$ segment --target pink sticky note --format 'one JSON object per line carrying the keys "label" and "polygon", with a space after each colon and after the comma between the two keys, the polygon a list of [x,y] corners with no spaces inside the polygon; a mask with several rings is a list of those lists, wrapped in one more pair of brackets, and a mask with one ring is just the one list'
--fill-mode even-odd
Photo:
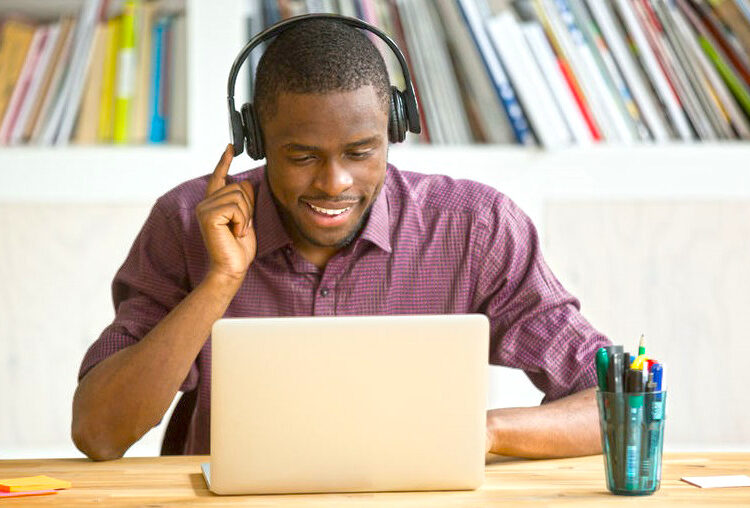
{"label": "pink sticky note", "polygon": [[0,499],[11,497],[35,496],[55,494],[58,492],[55,490],[39,490],[35,491],[31,491],[11,492],[0,492]]}

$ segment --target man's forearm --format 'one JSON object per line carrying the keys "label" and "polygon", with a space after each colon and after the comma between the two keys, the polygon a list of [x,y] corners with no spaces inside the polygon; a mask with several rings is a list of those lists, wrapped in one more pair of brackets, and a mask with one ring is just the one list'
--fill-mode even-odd
{"label": "man's forearm", "polygon": [[209,334],[212,324],[223,315],[236,289],[222,279],[209,276],[145,336],[141,341],[108,357],[86,374],[77,388],[73,403],[72,437],[77,447],[88,456],[97,460],[118,458],[136,441],[156,424],[164,415]]}
{"label": "man's forearm", "polygon": [[595,396],[595,388],[591,388],[543,405],[535,407],[493,409],[487,412],[487,426],[492,446],[490,451],[497,454],[530,458],[549,458],[588,455],[601,453],[601,446],[598,422],[598,413]]}

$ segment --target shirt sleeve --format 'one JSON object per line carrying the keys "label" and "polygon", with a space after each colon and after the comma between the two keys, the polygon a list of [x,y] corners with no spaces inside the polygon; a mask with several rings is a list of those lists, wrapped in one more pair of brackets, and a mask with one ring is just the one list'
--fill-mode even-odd
{"label": "shirt sleeve", "polygon": [[479,250],[475,259],[481,260],[475,299],[477,309],[488,316],[491,330],[490,345],[490,363],[522,369],[536,387],[546,394],[542,402],[548,402],[596,385],[595,354],[598,348],[611,344],[609,340],[595,329],[581,314],[579,301],[566,291],[553,274],[543,259],[536,229],[528,216],[506,196],[499,195],[491,209],[488,220],[479,226],[480,236],[475,244]]}
{"label": "shirt sleeve", "polygon": [[[162,201],[157,201],[136,238],[125,261],[116,274],[112,284],[112,292],[115,314],[113,322],[105,328],[99,337],[89,348],[83,359],[78,376],[79,381],[97,364],[111,355],[138,342],[190,292],[185,258],[180,235]],[[199,372],[194,362],[180,390],[188,392],[197,386]]]}

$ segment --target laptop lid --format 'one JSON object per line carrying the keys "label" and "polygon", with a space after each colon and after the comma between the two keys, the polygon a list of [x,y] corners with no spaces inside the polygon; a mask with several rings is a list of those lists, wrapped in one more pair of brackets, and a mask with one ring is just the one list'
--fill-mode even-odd
{"label": "laptop lid", "polygon": [[215,493],[226,494],[475,489],[483,482],[484,470],[489,324],[484,315],[434,315],[426,316],[402,316],[221,319],[214,324],[212,335],[211,439],[210,489]]}

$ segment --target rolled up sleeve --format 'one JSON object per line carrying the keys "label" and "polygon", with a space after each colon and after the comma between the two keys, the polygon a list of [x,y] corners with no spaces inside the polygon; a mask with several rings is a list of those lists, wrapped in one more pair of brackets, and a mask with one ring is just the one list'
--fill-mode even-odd
{"label": "rolled up sleeve", "polygon": [[[186,297],[190,290],[179,227],[169,215],[163,202],[159,200],[155,204],[132,246],[126,259],[115,275],[112,285],[112,292],[115,314],[113,322],[105,328],[97,340],[90,346],[83,359],[78,376],[79,381],[97,364],[113,354],[138,342],[181,301]],[[194,389],[198,382],[198,371],[194,362],[180,389],[185,392]]]}
{"label": "rolled up sleeve", "polygon": [[527,215],[507,197],[500,195],[484,223],[480,224],[480,240],[476,244],[481,261],[476,294],[477,310],[487,315],[491,322],[490,360],[492,364],[522,369],[536,387],[545,394],[543,402],[548,402],[596,385],[594,360],[597,349],[610,344],[609,340],[599,332],[580,314],[580,302],[563,288],[543,259],[536,229]]}

